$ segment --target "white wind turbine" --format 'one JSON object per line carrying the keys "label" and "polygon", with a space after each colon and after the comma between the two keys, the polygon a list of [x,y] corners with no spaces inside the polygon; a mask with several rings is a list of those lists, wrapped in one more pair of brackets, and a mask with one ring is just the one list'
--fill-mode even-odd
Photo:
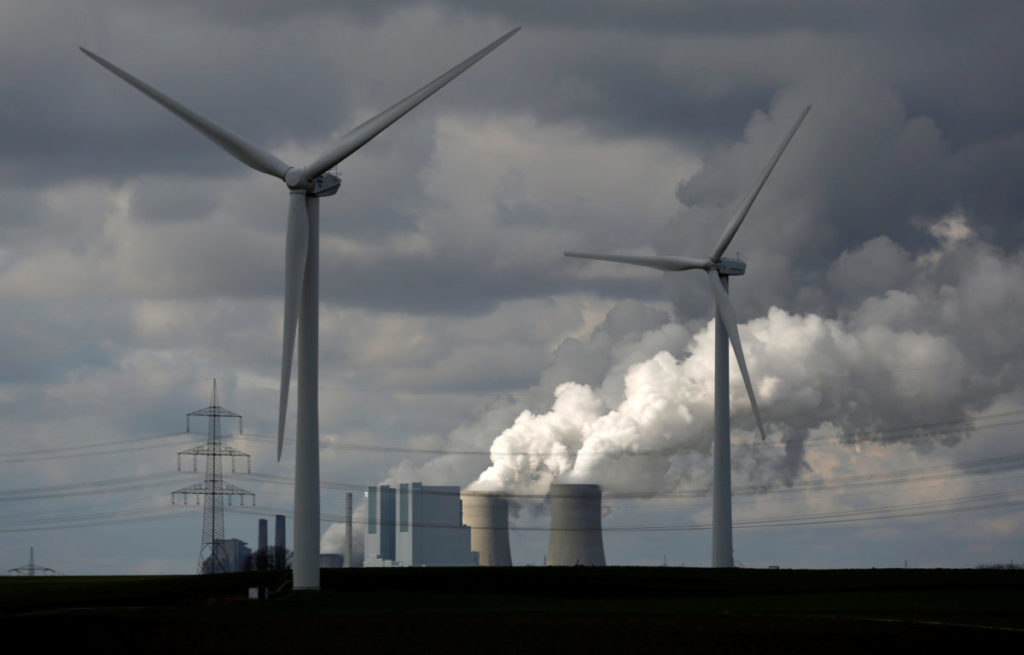
{"label": "white wind turbine", "polygon": [[567,252],[565,256],[625,263],[648,267],[670,272],[701,268],[707,272],[716,305],[715,374],[715,429],[713,447],[713,509],[712,532],[712,567],[733,567],[731,496],[731,473],[729,409],[729,374],[728,343],[731,342],[762,439],[766,436],[743,354],[734,310],[728,295],[728,277],[745,274],[746,262],[722,257],[773,169],[809,111],[811,107],[807,105],[760,176],[756,184],[730,222],[710,255],[705,259],[669,256],[637,256]]}
{"label": "white wind turbine", "polygon": [[334,195],[341,181],[329,171],[419,104],[458,76],[515,34],[518,28],[507,33],[428,84],[345,134],[338,144],[304,168],[292,167],[268,152],[184,106],[156,89],[86,49],[80,48],[90,58],[173,113],[251,169],[282,179],[289,189],[285,274],[285,297],[278,436],[278,461],[282,450],[294,344],[298,333],[296,460],[294,499],[294,540],[293,585],[295,589],[319,589],[320,499],[319,494],[318,366],[319,198]]}

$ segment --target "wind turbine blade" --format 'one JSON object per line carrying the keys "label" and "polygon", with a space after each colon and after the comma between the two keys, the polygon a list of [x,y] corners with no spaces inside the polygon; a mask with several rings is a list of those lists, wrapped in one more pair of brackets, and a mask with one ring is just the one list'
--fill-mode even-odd
{"label": "wind turbine blade", "polygon": [[575,252],[564,252],[564,256],[579,258],[623,263],[647,267],[665,271],[679,271],[706,267],[711,263],[707,260],[702,260],[694,258],[666,256],[639,256],[583,253]]}
{"label": "wind turbine blade", "polygon": [[348,132],[335,147],[304,169],[308,178],[313,179],[329,170],[363,146],[404,115],[457,77],[462,73],[514,35],[520,28],[512,30],[450,70],[402,100]]}
{"label": "wind turbine blade", "polygon": [[755,419],[763,440],[767,437],[762,421],[747,368],[740,340],[734,309],[724,286],[717,271],[709,269],[708,274],[715,298],[718,318],[726,328],[752,407]]}
{"label": "wind turbine blade", "polygon": [[714,261],[719,261],[750,209],[775,166],[803,121],[812,106],[807,105],[775,153],[772,159],[761,174],[755,186],[728,225],[710,257]]}
{"label": "wind turbine blade", "polygon": [[153,87],[135,77],[99,56],[84,48],[79,48],[83,53],[114,74],[167,109],[194,128],[241,162],[258,171],[283,179],[289,166],[270,153],[250,143],[243,138],[211,121],[182,105]]}
{"label": "wind turbine blade", "polygon": [[299,310],[299,306],[309,244],[309,221],[307,212],[306,193],[302,191],[294,191],[290,194],[286,249],[285,298],[281,379],[279,409],[278,446],[277,455],[280,462],[282,451],[292,364]]}

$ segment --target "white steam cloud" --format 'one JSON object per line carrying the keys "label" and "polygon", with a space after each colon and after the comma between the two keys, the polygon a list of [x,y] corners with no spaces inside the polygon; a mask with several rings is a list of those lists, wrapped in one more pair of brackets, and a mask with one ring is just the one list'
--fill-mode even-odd
{"label": "white steam cloud", "polygon": [[[879,428],[908,427],[888,438],[911,439],[923,449],[962,438],[966,431],[929,433],[929,423],[964,420],[1019,383],[1024,340],[1014,318],[1024,314],[1024,291],[1018,283],[1024,273],[1021,255],[1007,256],[975,238],[963,216],[952,214],[927,227],[939,243],[936,248],[915,258],[882,236],[839,258],[829,274],[831,284],[849,294],[850,264],[860,267],[883,251],[885,260],[909,275],[893,278],[904,286],[866,296],[835,318],[793,313],[774,307],[739,328],[770,440],[783,440],[785,448],[758,449],[749,404],[734,362],[730,368],[733,439],[747,478],[766,482],[792,479],[804,465],[803,442],[811,431],[835,435],[850,442],[870,436]],[[597,483],[614,492],[652,493],[706,481],[713,424],[713,322],[691,336],[681,325],[666,325],[628,336],[616,347],[608,346],[606,375],[587,384],[569,380],[555,386],[550,410],[541,412],[523,411],[490,444],[491,465],[470,485],[472,489],[543,495],[553,481]],[[608,335],[595,334],[589,343],[566,348],[596,357]],[[571,375],[571,367],[558,362],[562,376]],[[756,458],[756,468],[742,459]]]}

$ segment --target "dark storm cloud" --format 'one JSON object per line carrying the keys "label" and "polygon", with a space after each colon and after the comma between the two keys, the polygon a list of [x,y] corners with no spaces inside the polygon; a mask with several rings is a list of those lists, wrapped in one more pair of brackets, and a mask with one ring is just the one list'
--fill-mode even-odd
{"label": "dark storm cloud", "polygon": [[[828,302],[807,287],[825,288],[820,273],[850,247],[883,235],[915,254],[931,247],[933,239],[922,226],[956,210],[963,212],[984,236],[1011,248],[1021,245],[1021,220],[1024,198],[1012,172],[1024,170],[1020,133],[1010,133],[955,149],[931,117],[908,114],[898,90],[869,78],[859,77],[819,81],[781,93],[769,116],[754,116],[742,141],[710,152],[700,173],[680,185],[678,196],[685,209],[661,234],[659,249],[666,253],[699,256],[709,249],[804,101],[815,103],[814,108],[729,249],[741,253],[758,276],[737,280],[736,291],[754,316],[773,304],[814,311],[834,311],[836,298]],[[680,309],[692,303],[694,282],[673,280],[669,282],[680,295]]]}
{"label": "dark storm cloud", "polygon": [[[140,171],[243,175],[241,167],[158,107],[77,53],[76,38],[204,113],[271,149],[292,142],[321,143],[326,131],[357,123],[353,103],[365,76],[350,76],[363,62],[332,61],[341,55],[375,58],[375,68],[403,78],[428,77],[450,62],[442,55],[422,72],[405,73],[400,45],[385,59],[359,51],[345,34],[333,45],[317,26],[317,18],[347,19],[386,31],[402,17],[474,17],[529,26],[512,43],[516,57],[495,56],[478,80],[468,77],[444,92],[445,107],[476,103],[466,87],[488,90],[481,102],[498,102],[508,111],[528,111],[548,122],[580,121],[597,134],[653,135],[704,148],[734,141],[753,110],[767,110],[774,97],[810,77],[845,77],[852,69],[873,82],[872,90],[838,84],[828,92],[840,103],[893,105],[935,132],[935,144],[923,132],[904,149],[933,147],[892,163],[891,170],[872,176],[874,152],[855,135],[830,146],[828,161],[843,162],[851,190],[871,188],[892,213],[931,212],[952,197],[1010,217],[1021,195],[1013,181],[1019,137],[1014,108],[1021,106],[1015,75],[1014,39],[1006,26],[1017,24],[1014,6],[966,8],[957,3],[899,6],[882,13],[860,3],[790,3],[780,8],[753,2],[687,4],[653,2],[625,10],[615,3],[560,4],[556,9],[541,3],[431,4],[420,12],[392,4],[301,3],[287,12],[272,3],[194,4],[180,16],[151,3],[128,12],[116,2],[70,13],[66,24],[42,30],[42,42],[13,41],[8,54],[35,62],[31,72],[19,67],[4,79],[6,143],[1,162],[5,180],[34,183],[66,177],[121,177]],[[158,18],[192,26],[189,31],[145,42],[115,38],[110,23],[124,29]],[[393,210],[342,225],[353,234],[388,226],[405,227],[413,220],[406,211]],[[827,202],[845,213],[836,222],[877,211],[846,190]],[[10,17],[8,31],[31,31],[46,20],[45,12],[23,10]],[[947,180],[963,172],[973,183],[950,190]],[[962,152],[963,164],[924,161],[929,156],[948,157]],[[398,188],[409,188],[416,159],[408,173],[397,172]],[[695,180],[681,200],[695,202],[702,180]],[[308,43],[314,47],[301,63],[289,55]],[[270,40],[256,28],[281,27]],[[429,102],[416,115],[422,121],[432,110]],[[396,92],[385,92],[378,103],[388,103]],[[851,124],[853,130],[886,126]],[[207,22],[195,30],[196,16]],[[891,136],[878,131],[876,141]]]}
{"label": "dark storm cloud", "polygon": [[[385,249],[388,235],[414,233],[425,199],[419,173],[436,154],[429,126],[440,109],[502,107],[503,111],[531,113],[545,124],[580,123],[595,136],[649,136],[702,149],[705,169],[678,189],[684,210],[657,241],[659,250],[689,253],[710,243],[802,101],[816,106],[734,244],[758,267],[761,285],[744,279],[736,291],[759,299],[745,311],[757,313],[773,303],[812,309],[822,305],[819,273],[847,248],[883,234],[913,252],[928,242],[910,218],[940,216],[956,205],[977,219],[979,234],[1012,245],[1024,239],[1018,216],[1024,197],[1015,179],[1024,166],[1015,78],[1016,42],[1011,29],[1020,10],[1011,5],[909,4],[886,8],[860,3],[788,3],[780,8],[758,3],[643,3],[625,10],[617,3],[541,3],[425,4],[413,9],[400,3],[299,3],[285,10],[275,3],[192,3],[175,12],[161,5],[111,2],[68,10],[64,22],[54,23],[45,7],[19,4],[6,18],[4,53],[34,66],[13,68],[3,81],[5,146],[0,157],[6,184],[47,185],[63,179],[129,179],[138,174],[184,174],[180,184],[132,189],[133,212],[139,219],[198,220],[217,210],[247,210],[249,224],[279,230],[269,178],[258,206],[244,198],[217,203],[215,181],[182,194],[189,177],[211,174],[239,180],[246,170],[172,116],[76,52],[77,41],[93,48],[190,105],[268,148],[307,147],[318,152],[326,131],[347,129],[370,106],[385,104],[462,56],[462,44],[450,44],[409,66],[408,54],[431,44],[429,37],[377,47],[358,32],[369,29],[387,37],[419,22],[434,28],[447,22],[526,25],[524,32],[443,94],[443,106],[432,100],[343,168],[344,205],[335,211],[325,202],[324,232]],[[325,284],[326,294],[357,306],[481,312],[500,299],[598,289],[600,281],[580,283],[572,266],[553,257],[497,272],[488,271],[492,252],[476,257],[456,251],[441,259],[400,257],[331,264],[339,285]],[[247,277],[227,268],[211,277],[219,292],[276,293],[276,263],[266,263],[275,273]],[[565,226],[567,218],[528,204],[498,205],[499,224]],[[562,247],[617,248],[623,246],[570,221]],[[706,314],[706,294],[672,279],[689,316]],[[642,284],[608,279],[605,293],[643,297]],[[164,20],[167,34],[143,40],[132,28]],[[476,26],[459,39],[477,45]],[[748,118],[759,111],[770,112],[770,121]]]}
{"label": "dark storm cloud", "polygon": [[[59,5],[64,20],[54,21],[51,15],[57,2],[19,3],[5,15],[0,51],[6,60],[32,63],[12,68],[0,84],[0,91],[6,99],[2,112],[0,166],[5,184],[44,185],[63,179],[123,178],[142,171],[236,176],[244,172],[240,166],[178,120],[77,52],[78,45],[88,47],[206,116],[270,150],[308,141],[322,148],[333,130],[347,129],[437,75],[495,35],[466,36],[466,45],[445,43],[431,60],[411,58],[406,50],[419,48],[415,37],[387,46],[360,33],[360,25],[343,20],[333,24],[342,28],[328,32],[320,22],[320,8],[312,5],[290,8],[284,24],[238,24],[229,13],[212,12],[224,21],[205,21],[203,6],[180,10],[157,3],[112,2]],[[385,32],[405,30],[401,19],[382,28]],[[160,35],[148,34],[149,24],[164,24]],[[439,20],[439,13],[424,9],[424,20]],[[416,21],[418,8],[403,12]],[[259,29],[271,27],[276,30],[271,38]],[[389,66],[395,73],[380,81]],[[419,112],[430,111],[429,101]]]}
{"label": "dark storm cloud", "polygon": [[1014,30],[1024,16],[1024,9],[1012,3],[908,2],[897,4],[807,1],[780,3],[742,2],[643,2],[624,7],[617,2],[569,2],[553,7],[545,2],[451,4],[457,11],[483,13],[526,25],[546,43],[529,51],[533,81],[548,93],[532,100],[531,110],[552,121],[571,113],[585,116],[595,129],[618,131],[654,130],[701,145],[732,138],[752,107],[765,107],[775,91],[815,70],[841,76],[851,69],[861,69],[904,90],[911,112],[933,116],[957,144],[1015,129],[1023,92],[1016,82],[1020,73],[1019,45]]}
{"label": "dark storm cloud", "polygon": [[[961,3],[908,3],[882,10],[859,3],[787,3],[781,7],[759,3],[643,3],[625,10],[619,3],[519,3],[429,4],[423,11],[445,19],[475,17],[529,26],[517,39],[527,42],[515,59],[494,64],[487,77],[501,80],[500,88],[487,91],[507,108],[530,111],[548,121],[583,120],[596,131],[661,134],[699,145],[734,137],[752,108],[764,108],[778,89],[813,70],[828,69],[841,76],[844,66],[856,65],[905,89],[911,112],[934,117],[957,143],[1015,127],[1020,95],[1012,30],[1022,11],[1013,5],[965,6]],[[33,61],[33,70],[15,69],[4,80],[8,152],[34,159],[52,175],[91,174],[87,162],[104,158],[106,174],[128,174],[146,160],[151,170],[235,171],[234,164],[185,138],[185,129],[125,86],[76,53],[76,39],[212,117],[268,147],[322,138],[325,130],[355,123],[350,99],[359,81],[345,74],[365,62],[337,62],[336,57],[373,58],[376,68],[402,74],[401,46],[395,43],[388,58],[353,48],[352,34],[338,34],[334,45],[316,26],[327,17],[345,26],[385,29],[388,19],[416,12],[400,3],[299,3],[284,9],[275,3],[197,3],[181,14],[166,12],[160,5],[107,3],[68,10],[65,22],[42,29],[47,13],[22,9],[7,16],[7,55]],[[113,37],[149,20],[168,20],[172,36],[145,41]],[[26,162],[6,161],[6,172],[19,175]],[[120,168],[111,171],[104,152],[117,152]],[[33,42],[13,38],[19,33],[33,33]],[[449,107],[459,97],[446,90]],[[117,114],[116,126],[101,120]],[[260,30],[276,28],[274,39]],[[294,59],[307,46],[304,60]],[[448,62],[439,55],[438,70]]]}

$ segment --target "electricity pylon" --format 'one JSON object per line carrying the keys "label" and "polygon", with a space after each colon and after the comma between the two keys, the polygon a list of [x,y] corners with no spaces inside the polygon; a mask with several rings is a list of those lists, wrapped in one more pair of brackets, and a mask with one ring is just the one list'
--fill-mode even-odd
{"label": "electricity pylon", "polygon": [[178,470],[181,471],[181,455],[193,455],[193,471],[197,471],[197,461],[199,457],[206,457],[205,481],[172,492],[172,505],[178,495],[188,504],[189,496],[195,496],[197,505],[201,496],[204,507],[202,540],[197,573],[217,573],[228,572],[228,557],[224,544],[224,529],[223,520],[225,501],[230,505],[233,497],[238,496],[240,504],[244,506],[246,496],[251,497],[253,505],[256,499],[253,493],[224,481],[221,458],[230,458],[231,472],[235,474],[235,458],[246,458],[247,472],[251,473],[250,455],[220,442],[220,418],[238,418],[240,434],[242,430],[242,416],[219,406],[217,402],[216,380],[214,380],[210,406],[187,414],[186,432],[190,432],[190,421],[192,417],[208,417],[208,437],[206,443],[178,453]]}
{"label": "electricity pylon", "polygon": [[8,574],[17,575],[34,576],[40,573],[45,573],[56,574],[55,570],[44,566],[36,565],[34,559],[34,547],[30,547],[30,555],[29,564],[14,568],[8,570]]}

